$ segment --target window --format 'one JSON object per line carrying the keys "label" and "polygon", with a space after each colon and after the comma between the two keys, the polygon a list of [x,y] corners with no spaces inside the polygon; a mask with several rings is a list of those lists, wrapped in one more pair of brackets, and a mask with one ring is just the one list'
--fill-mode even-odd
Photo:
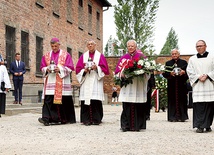
{"label": "window", "polygon": [[79,0],[79,6],[82,7],[83,7],[83,0]]}
{"label": "window", "polygon": [[43,38],[36,36],[36,73],[37,75],[41,75],[42,74],[40,70],[40,65],[43,54]]}
{"label": "window", "polygon": [[97,35],[97,39],[100,39],[100,14],[97,10],[96,17],[96,21],[97,19],[96,24],[96,30],[97,34],[95,35]]}
{"label": "window", "polygon": [[5,35],[6,39],[6,59],[8,64],[7,67],[9,67],[9,66],[14,59],[15,55],[15,33],[16,29],[12,27],[6,25],[6,35],[5,33],[6,37]]}
{"label": "window", "polygon": [[72,49],[69,47],[67,47],[67,51],[71,56],[72,58]]}
{"label": "window", "polygon": [[41,8],[44,8],[44,2],[43,1],[45,0],[36,0],[36,5]]}
{"label": "window", "polygon": [[53,15],[56,17],[60,17],[60,8],[61,0],[52,0],[53,4]]}
{"label": "window", "polygon": [[79,51],[78,54],[78,58],[80,58],[82,54],[83,53]]}
{"label": "window", "polygon": [[88,5],[88,34],[91,35],[92,35],[92,6],[90,5]]}
{"label": "window", "polygon": [[24,63],[25,61],[25,65],[27,69],[30,69],[29,64],[29,34],[27,32],[21,31],[21,53],[20,51],[21,55],[21,59]]}
{"label": "window", "polygon": [[78,28],[81,30],[83,30],[84,19],[84,15],[83,4],[83,0],[79,0],[78,14]]}
{"label": "window", "polygon": [[72,23],[72,0],[67,0],[67,22]]}

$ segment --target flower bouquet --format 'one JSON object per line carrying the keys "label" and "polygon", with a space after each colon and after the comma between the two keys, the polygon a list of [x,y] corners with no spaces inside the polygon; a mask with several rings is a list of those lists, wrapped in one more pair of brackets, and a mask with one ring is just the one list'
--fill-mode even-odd
{"label": "flower bouquet", "polygon": [[154,71],[158,71],[160,72],[165,70],[165,69],[164,65],[158,64],[156,64],[154,60],[150,60],[146,58],[147,59],[142,58],[138,58],[136,59],[122,59],[121,63],[119,65],[120,72],[117,74],[115,75],[114,73],[114,80],[115,84],[120,86],[122,88],[124,85],[125,87],[129,84],[131,84],[133,83],[133,79],[134,77],[138,77],[143,78],[142,74],[148,73],[148,74]]}

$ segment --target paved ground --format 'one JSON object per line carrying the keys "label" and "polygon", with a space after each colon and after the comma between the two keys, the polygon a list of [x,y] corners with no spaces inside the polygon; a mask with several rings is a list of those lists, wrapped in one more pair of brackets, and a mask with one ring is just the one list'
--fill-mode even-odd
{"label": "paved ground", "polygon": [[0,119],[0,155],[80,155],[214,155],[214,131],[207,133],[195,133],[195,129],[192,129],[192,109],[189,109],[189,115],[190,119],[186,122],[166,122],[166,113],[162,111],[156,114],[154,110],[151,111],[151,120],[147,122],[147,129],[139,132],[121,132],[119,129],[119,122],[121,110],[121,105],[118,106],[104,105],[104,116],[103,123],[98,126],[84,126],[79,123],[79,113],[80,109],[76,108],[77,123],[73,124],[49,126],[44,126],[36,120],[41,116],[41,111],[34,111],[27,113],[9,116],[3,115]]}

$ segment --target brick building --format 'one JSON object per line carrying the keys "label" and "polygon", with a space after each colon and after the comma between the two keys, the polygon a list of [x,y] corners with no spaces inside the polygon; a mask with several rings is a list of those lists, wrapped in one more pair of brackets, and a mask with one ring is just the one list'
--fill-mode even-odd
{"label": "brick building", "polygon": [[[50,50],[50,39],[54,37],[59,37],[61,44],[61,48],[71,53],[75,65],[79,57],[82,53],[86,51],[86,40],[92,39],[96,41],[98,50],[102,52],[103,46],[103,11],[105,11],[105,7],[111,7],[111,4],[106,0],[1,0],[0,3],[0,46],[1,50],[0,53],[7,59],[9,68],[10,62],[14,60],[14,56],[16,52],[20,52],[23,60],[25,62],[27,71],[25,77],[23,91],[23,96],[33,96],[38,94],[38,91],[42,89],[43,79],[39,68],[42,55]],[[78,85],[74,72],[72,85]]]}

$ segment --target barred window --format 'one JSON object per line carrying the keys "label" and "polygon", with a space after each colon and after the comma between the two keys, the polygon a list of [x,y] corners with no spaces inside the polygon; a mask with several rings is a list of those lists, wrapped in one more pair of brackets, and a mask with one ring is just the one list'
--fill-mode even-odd
{"label": "barred window", "polygon": [[29,34],[27,32],[21,31],[21,53],[20,51],[21,55],[21,59],[24,63],[25,62],[26,69],[30,69],[29,62]]}
{"label": "barred window", "polygon": [[42,74],[40,70],[40,65],[43,54],[43,38],[36,36],[36,73],[37,75],[41,75]]}
{"label": "barred window", "polygon": [[60,8],[61,0],[52,0],[53,4],[53,15],[56,17],[60,17]]}
{"label": "barred window", "polygon": [[96,17],[96,21],[97,19],[96,24],[96,30],[97,34],[95,35],[97,35],[97,39],[100,39],[101,38],[100,33],[101,32],[100,29],[100,14],[97,10]]}
{"label": "barred window", "polygon": [[88,34],[91,35],[92,35],[92,7],[89,3],[88,5]]}
{"label": "barred window", "polygon": [[7,25],[6,24],[5,30],[6,28],[6,36],[5,34],[6,38],[6,59],[8,64],[7,66],[9,69],[9,65],[10,65],[13,60],[14,62],[16,50],[15,49],[15,37],[16,29]]}
{"label": "barred window", "polygon": [[67,0],[67,22],[72,23],[73,22],[72,19],[72,0]]}

